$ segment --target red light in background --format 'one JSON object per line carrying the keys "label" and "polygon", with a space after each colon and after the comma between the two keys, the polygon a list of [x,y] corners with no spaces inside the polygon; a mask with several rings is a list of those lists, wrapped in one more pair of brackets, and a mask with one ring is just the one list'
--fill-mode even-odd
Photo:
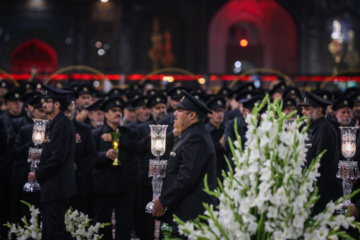
{"label": "red light in background", "polygon": [[248,41],[245,39],[241,39],[240,42],[240,46],[245,47],[248,45]]}

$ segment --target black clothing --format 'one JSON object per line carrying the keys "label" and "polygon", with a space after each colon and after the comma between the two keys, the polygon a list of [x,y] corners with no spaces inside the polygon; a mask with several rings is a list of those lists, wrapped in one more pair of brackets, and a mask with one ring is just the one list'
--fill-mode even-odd
{"label": "black clothing", "polygon": [[228,122],[228,121],[232,120],[236,117],[238,118],[242,118],[242,114],[238,108],[236,108],[236,109],[228,111],[225,112],[224,117],[224,123]]}
{"label": "black clothing", "polygon": [[[235,132],[235,127],[234,129],[235,123],[235,119],[234,119],[225,123],[224,135],[225,149],[226,151],[229,155],[231,158],[231,151],[228,138],[229,140],[229,136],[232,142],[236,141],[237,139]],[[237,120],[237,130],[239,135],[241,139],[242,145],[242,149],[244,150],[246,140],[247,124],[243,118],[242,117],[238,117]]]}
{"label": "black clothing", "polygon": [[75,150],[75,155],[74,162],[76,165],[75,176],[76,178],[77,194],[70,199],[70,205],[74,208],[86,214],[91,215],[92,210],[91,197],[91,187],[92,171],[97,158],[97,154],[94,141],[91,130],[86,124],[79,122],[74,119],[72,122],[74,125],[76,133]]}
{"label": "black clothing", "polygon": [[37,208],[39,208],[39,202],[40,192],[28,193],[23,192],[23,187],[27,180],[28,175],[30,168],[31,163],[28,162],[28,157],[29,147],[34,147],[32,140],[33,122],[24,126],[20,127],[16,136],[15,141],[12,152],[13,156],[12,183],[12,210],[11,223],[20,223],[23,216],[29,216],[29,210],[27,206],[20,202],[21,199],[33,205]]}
{"label": "black clothing", "polygon": [[61,112],[48,124],[46,132],[45,140],[42,145],[43,149],[38,169],[36,171],[36,178],[41,186],[41,194],[40,201],[43,202],[53,201],[67,198],[71,196],[75,195],[76,191],[74,167],[75,141],[75,130],[71,121]]}
{"label": "black clothing", "polygon": [[[135,177],[134,170],[135,162],[130,154],[124,151],[120,142],[118,158],[122,165],[118,166],[112,166],[113,161],[105,156],[108,150],[113,148],[111,140],[106,142],[100,137],[105,133],[110,133],[114,130],[105,122],[103,127],[94,130],[93,133],[97,154],[97,159],[93,173],[94,214],[94,222],[110,222],[113,208],[115,208],[115,216],[117,220],[116,225],[116,239],[130,239],[130,232],[132,225],[131,217],[132,209],[132,200],[135,192],[134,181]],[[118,126],[120,136],[126,139],[131,139],[129,128]],[[112,239],[111,225],[100,230],[100,234],[104,234],[104,239]]]}
{"label": "black clothing", "polygon": [[167,210],[161,220],[171,224],[173,223],[173,214],[176,214],[181,220],[186,221],[193,219],[204,212],[203,203],[216,204],[216,199],[203,191],[204,185],[203,179],[207,173],[208,185],[211,190],[217,188],[216,169],[216,153],[210,136],[202,122],[198,122],[191,125],[181,133],[180,141],[174,147],[169,159],[163,186],[159,199],[162,204]]}
{"label": "black clothing", "polygon": [[225,158],[226,153],[225,149],[221,146],[220,141],[224,134],[224,124],[221,124],[219,129],[218,129],[210,122],[209,122],[205,124],[206,131],[207,130],[210,134],[211,138],[214,144],[215,152],[216,150],[217,168],[217,179],[218,177],[222,183],[222,179],[223,180],[222,173],[223,169],[226,173],[227,172],[228,168]]}
{"label": "black clothing", "polygon": [[19,117],[12,120],[12,122],[15,132],[17,133],[21,127],[26,125],[31,124],[33,123],[33,119],[29,117],[27,116],[29,115],[24,115],[26,116]]}
{"label": "black clothing", "polygon": [[323,150],[327,149],[326,153],[323,156],[320,161],[320,165],[319,169],[320,177],[318,177],[317,186],[319,191],[318,193],[321,197],[315,205],[313,211],[314,215],[324,210],[327,203],[332,200],[334,201],[342,196],[342,191],[341,180],[336,178],[336,174],[338,170],[339,150],[338,144],[340,144],[338,141],[336,130],[332,124],[324,117],[322,117],[310,124],[308,131],[309,143],[313,144],[308,150],[306,157],[306,166],[309,166],[312,160],[316,158]]}
{"label": "black clothing", "polygon": [[69,233],[66,231],[64,223],[65,215],[66,209],[67,211],[68,198],[76,194],[76,186],[74,168],[75,140],[75,129],[70,119],[63,114],[63,112],[59,112],[47,126],[44,143],[42,145],[43,149],[38,169],[35,170],[35,175],[37,180],[41,187],[40,200],[42,207],[43,235],[44,233],[43,239],[66,239]]}
{"label": "black clothing", "polygon": [[65,218],[65,213],[68,208],[68,199],[61,199],[59,200],[51,201],[42,204],[40,208],[42,220],[42,239],[48,239],[71,240],[73,239],[71,235],[66,229],[64,220]]}
{"label": "black clothing", "polygon": [[8,172],[6,172],[6,167],[8,163],[7,158],[7,147],[8,149],[7,140],[7,135],[6,137],[4,122],[2,118],[0,118],[0,174],[0,233],[1,237],[7,237],[8,228],[2,225],[10,220],[10,214],[11,198],[11,194],[10,177]]}

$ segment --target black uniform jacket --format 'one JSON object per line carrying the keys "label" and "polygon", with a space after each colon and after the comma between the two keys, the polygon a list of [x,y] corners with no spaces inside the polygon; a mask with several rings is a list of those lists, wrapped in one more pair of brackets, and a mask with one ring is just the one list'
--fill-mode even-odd
{"label": "black uniform jacket", "polygon": [[17,184],[23,184],[27,182],[27,177],[30,170],[30,164],[27,160],[28,156],[29,147],[35,147],[32,141],[33,123],[21,127],[18,132],[13,148],[13,162],[12,179],[12,183]]}
{"label": "black uniform jacket", "polygon": [[225,173],[228,169],[228,166],[225,159],[226,152],[224,148],[220,145],[220,140],[224,134],[224,124],[220,125],[219,129],[218,129],[210,122],[209,122],[205,124],[205,127],[209,133],[213,142],[216,153],[217,163],[217,176],[221,181],[223,180],[222,175],[222,170],[225,170]]}
{"label": "black uniform jacket", "polygon": [[[121,166],[113,166],[113,161],[105,156],[108,150],[113,148],[111,141],[105,141],[100,137],[105,133],[110,133],[114,131],[105,121],[103,127],[93,130],[93,137],[94,137],[97,154],[97,160],[93,172],[93,194],[131,194],[135,191],[132,184],[135,178],[134,170],[134,166],[136,166],[136,161],[134,161],[131,155],[123,150],[120,142],[118,159],[121,163]],[[130,136],[128,128],[119,126],[120,137],[130,138]]]}
{"label": "black uniform jacket", "polygon": [[9,171],[8,167],[9,163],[9,161],[7,161],[7,147],[8,149],[7,139],[4,122],[2,118],[0,118],[0,176],[7,175],[9,175],[9,173],[5,171]]}
{"label": "black uniform jacket", "polygon": [[322,174],[318,178],[317,185],[319,192],[320,198],[317,203],[314,207],[314,214],[324,210],[326,203],[332,200],[336,200],[337,198],[341,197],[342,193],[341,180],[336,178],[336,174],[338,170],[339,153],[338,140],[336,130],[332,124],[328,120],[323,117],[321,117],[310,125],[308,132],[309,141],[312,145],[308,150],[306,157],[306,165],[309,166],[312,160],[316,158],[323,150],[327,149],[327,152],[323,156],[320,161],[319,173]]}
{"label": "black uniform jacket", "polygon": [[70,119],[61,112],[59,112],[52,121],[48,123],[44,142],[42,145],[43,149],[39,166],[37,170],[35,171],[37,180],[40,184],[41,188],[40,201],[45,202],[63,199],[76,194],[76,185],[74,169],[75,139],[75,130],[73,124]]}
{"label": "black uniform jacket", "polygon": [[214,189],[217,187],[216,158],[216,153],[210,136],[201,121],[193,124],[181,133],[181,140],[175,145],[173,150],[170,154],[170,159],[169,159],[161,195],[159,196],[160,201],[167,210],[163,218],[164,221],[171,223],[173,218],[174,213],[184,221],[195,218],[204,212],[203,202],[216,204],[217,200],[203,191],[204,185],[204,178],[207,174],[210,189]]}
{"label": "black uniform jacket", "polygon": [[86,196],[89,186],[90,182],[89,182],[91,178],[89,176],[91,173],[97,158],[97,154],[94,141],[91,130],[89,126],[83,123],[79,122],[75,120],[72,121],[75,127],[76,133],[81,139],[76,139],[75,150],[75,156],[74,161],[77,167],[75,173],[77,185],[77,194],[82,196]]}

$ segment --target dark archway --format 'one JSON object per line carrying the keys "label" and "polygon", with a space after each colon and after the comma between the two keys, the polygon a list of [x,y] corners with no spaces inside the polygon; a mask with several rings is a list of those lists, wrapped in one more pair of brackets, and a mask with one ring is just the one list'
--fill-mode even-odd
{"label": "dark archway", "polygon": [[[210,23],[209,30],[209,60],[208,69],[210,73],[221,73],[226,72],[226,65],[228,61],[227,57],[227,52],[234,53],[231,51],[226,51],[229,29],[235,24],[250,24],[255,26],[258,32],[256,45],[263,49],[258,55],[261,55],[263,66],[256,66],[276,69],[291,74],[297,72],[297,30],[294,21],[288,12],[274,0],[261,0],[257,1],[249,0],[232,0],[225,5],[215,14]],[[246,55],[252,51],[239,51]],[[243,59],[247,61],[252,59]]]}
{"label": "dark archway", "polygon": [[11,55],[10,66],[10,72],[30,72],[32,66],[36,66],[37,70],[40,72],[49,73],[54,72],[58,68],[58,64],[57,55],[55,51],[51,46],[44,42],[36,38],[32,38],[23,43],[15,49]]}

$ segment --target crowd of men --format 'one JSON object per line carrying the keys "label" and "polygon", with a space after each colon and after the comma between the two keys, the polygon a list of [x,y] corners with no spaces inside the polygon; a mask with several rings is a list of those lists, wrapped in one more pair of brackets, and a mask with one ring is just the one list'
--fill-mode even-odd
{"label": "crowd of men", "polygon": [[[304,92],[281,81],[270,90],[258,90],[252,82],[245,82],[235,89],[222,88],[217,94],[208,94],[201,88],[193,89],[179,85],[163,89],[144,90],[141,85],[134,84],[125,89],[114,88],[106,94],[96,89],[87,82],[74,82],[65,87],[58,88],[37,83],[27,82],[19,87],[12,87],[8,81],[0,80],[0,228],[0,239],[7,239],[9,229],[2,225],[7,222],[20,223],[23,216],[29,215],[28,208],[19,201],[24,200],[40,208],[43,221],[43,239],[65,239],[70,237],[63,232],[64,227],[63,214],[69,206],[87,214],[96,222],[110,222],[114,210],[116,219],[115,232],[116,239],[128,239],[135,234],[141,240],[154,239],[155,218],[171,223],[176,227],[172,221],[172,212],[184,220],[192,219],[201,212],[201,202],[217,203],[202,192],[204,173],[208,174],[209,186],[216,188],[216,178],[223,179],[222,172],[229,169],[224,156],[230,156],[228,139],[236,140],[234,128],[235,121],[244,147],[247,126],[244,119],[268,93],[271,100],[281,99],[283,111],[287,114],[297,110],[297,115],[307,116],[310,122],[307,158],[307,165],[323,150],[328,149],[320,162],[320,176],[317,183],[321,197],[314,208],[314,214],[323,210],[327,202],[342,196],[341,180],[336,178],[338,161],[342,159],[340,143],[341,139],[339,126],[358,126],[360,115],[360,90],[355,88],[347,89],[344,93],[336,94],[326,90]],[[153,215],[145,213],[145,207],[152,198],[152,187],[149,173],[149,159],[154,159],[150,147],[150,124],[168,124],[166,150],[162,158],[170,160],[162,194],[154,202]],[[33,119],[49,120],[47,127],[40,164],[36,171],[31,173],[28,158],[29,147],[35,147],[32,139]],[[27,181],[40,183],[41,192],[23,192],[23,186]],[[119,131],[119,150],[113,149],[111,132]],[[101,230],[105,240],[112,239],[112,225]],[[351,207],[351,215],[358,216],[359,202]],[[119,166],[112,165],[116,157],[119,161]],[[353,159],[359,159],[360,150]],[[352,202],[357,202],[360,198],[355,197]],[[360,146],[359,136],[356,144]]]}

